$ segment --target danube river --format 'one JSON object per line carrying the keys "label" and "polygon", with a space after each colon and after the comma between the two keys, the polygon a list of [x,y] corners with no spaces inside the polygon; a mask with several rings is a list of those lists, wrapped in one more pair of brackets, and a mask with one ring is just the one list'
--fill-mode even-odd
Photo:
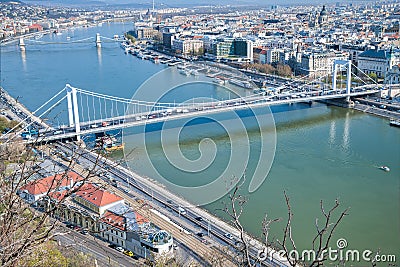
{"label": "danube river", "polygon": [[[274,160],[267,178],[257,191],[248,194],[248,199],[242,221],[247,231],[261,238],[261,222],[266,212],[270,218],[282,218],[282,222],[272,226],[270,236],[281,239],[285,219],[287,215],[283,191],[286,190],[290,198],[294,215],[293,224],[293,235],[299,248],[311,249],[315,228],[315,218],[322,220],[319,204],[321,198],[329,208],[337,197],[341,203],[340,210],[350,207],[349,212],[335,233],[331,248],[336,249],[336,239],[346,238],[349,249],[369,249],[373,251],[380,250],[382,254],[396,254],[400,245],[400,209],[399,205],[400,153],[400,129],[389,127],[388,120],[351,110],[319,104],[298,104],[272,108],[276,127],[276,150]],[[96,49],[93,42],[87,43],[61,45],[51,44],[28,45],[24,54],[15,46],[1,47],[1,86],[29,108],[33,110],[69,83],[73,86],[101,93],[130,98],[144,81],[166,67],[125,54],[118,44],[104,43],[101,49]],[[213,168],[207,168],[195,174],[178,170],[169,164],[160,145],[156,142],[148,142],[146,151],[127,136],[123,137],[127,146],[134,148],[134,160],[128,164],[138,173],[157,179],[158,175],[151,166],[156,166],[161,175],[175,183],[188,186],[205,183],[224,169],[231,155],[231,142],[249,141],[250,149],[246,171],[249,181],[260,158],[260,131],[250,127],[245,135],[237,133],[230,139],[219,130],[214,122],[185,128],[180,148],[184,156],[193,160],[200,156],[199,142],[208,136],[217,150]],[[94,36],[98,31],[102,36],[111,37],[131,29],[133,25],[127,24],[105,24],[101,27],[73,29],[60,35],[49,35],[37,40],[45,42],[58,41],[77,40]],[[198,85],[187,88],[184,94],[222,99],[230,96],[213,85]],[[205,206],[211,212],[224,217],[221,211],[223,198]],[[382,165],[390,166],[391,172],[385,172],[377,168]],[[242,95],[250,92],[236,88],[234,93]],[[230,164],[240,165],[244,163],[240,157]],[[153,132],[147,135],[157,140],[159,133]],[[62,121],[66,116],[59,116]],[[171,75],[178,72],[172,70]]]}

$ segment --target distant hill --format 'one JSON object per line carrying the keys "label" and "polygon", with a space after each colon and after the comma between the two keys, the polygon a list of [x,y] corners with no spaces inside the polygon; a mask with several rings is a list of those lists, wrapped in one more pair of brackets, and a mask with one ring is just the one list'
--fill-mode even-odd
{"label": "distant hill", "polygon": [[21,3],[24,3],[18,0],[0,0],[0,3],[7,3],[11,2],[23,4]]}
{"label": "distant hill", "polygon": [[[155,6],[172,7],[185,7],[190,6],[213,5],[264,5],[262,6],[278,5],[282,6],[289,5],[299,5],[316,4],[320,5],[325,4],[334,4],[340,2],[350,3],[355,1],[360,2],[368,2],[374,0],[307,0],[303,1],[295,0],[267,0],[269,1],[261,0],[167,0],[159,1],[155,0]],[[54,5],[73,6],[119,6],[142,7],[151,7],[152,3],[152,0],[21,0],[28,4]],[[0,0],[1,2],[5,0]]]}
{"label": "distant hill", "polygon": [[22,0],[24,3],[29,4],[34,4],[46,6],[51,6],[55,5],[60,6],[101,6],[107,5],[104,1],[94,0],[45,0]]}

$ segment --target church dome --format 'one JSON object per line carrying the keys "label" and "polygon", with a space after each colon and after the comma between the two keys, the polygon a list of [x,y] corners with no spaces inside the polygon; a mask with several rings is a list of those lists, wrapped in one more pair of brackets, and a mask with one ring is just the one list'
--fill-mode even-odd
{"label": "church dome", "polygon": [[328,16],[328,13],[324,4],[323,8],[320,13],[320,16]]}

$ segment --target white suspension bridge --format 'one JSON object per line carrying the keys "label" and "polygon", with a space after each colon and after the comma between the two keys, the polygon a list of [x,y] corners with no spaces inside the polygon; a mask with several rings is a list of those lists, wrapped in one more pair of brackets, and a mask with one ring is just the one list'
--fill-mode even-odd
{"label": "white suspension bridge", "polygon": [[76,40],[75,39],[71,39],[63,41],[60,40],[48,41],[37,40],[33,37],[37,36],[33,34],[32,35],[22,36],[18,39],[15,39],[7,42],[1,43],[1,46],[4,46],[16,43],[18,42],[18,46],[19,46],[21,51],[26,51],[26,46],[37,45],[53,45],[76,44],[85,44],[92,43],[96,45],[96,47],[100,48],[102,43],[107,43],[124,42],[127,40],[120,36],[116,35],[112,38],[101,36],[98,32],[95,37],[89,37]]}
{"label": "white suspension bridge", "polygon": [[[79,140],[81,136],[91,134],[148,124],[156,123],[190,117],[200,117],[212,114],[270,106],[302,102],[320,101],[332,99],[342,99],[350,103],[350,98],[360,96],[378,93],[382,88],[372,80],[368,82],[353,74],[351,61],[336,60],[334,64],[331,83],[323,82],[326,76],[310,81],[293,79],[291,83],[277,87],[274,94],[258,93],[244,97],[218,101],[174,103],[153,102],[122,98],[76,88],[68,84],[61,90],[28,116],[24,121],[9,131],[11,132],[21,125],[24,125],[26,130],[30,127],[41,128],[38,138],[27,140],[27,142],[44,142],[75,138]],[[66,100],[67,104],[68,125],[57,127],[49,126],[44,122],[48,117],[51,111]],[[352,74],[354,78],[364,82],[362,86],[352,87]],[[338,83],[338,72],[346,71],[346,80]],[[43,120],[38,124],[38,118]]]}

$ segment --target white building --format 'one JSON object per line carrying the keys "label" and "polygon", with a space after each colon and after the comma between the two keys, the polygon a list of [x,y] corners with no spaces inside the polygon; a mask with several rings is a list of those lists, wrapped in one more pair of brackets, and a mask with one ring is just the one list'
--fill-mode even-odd
{"label": "white building", "polygon": [[281,53],[283,53],[283,50],[281,49],[271,48],[273,49],[268,49],[266,53],[266,62],[267,64],[271,64],[276,62],[280,62],[281,57]]}
{"label": "white building", "polygon": [[335,60],[348,60],[348,53],[343,52],[329,51],[313,51],[311,52],[306,52],[302,53],[301,60],[298,70],[301,74],[310,76],[310,78],[315,78],[327,75],[333,73],[333,64]]}
{"label": "white building", "polygon": [[185,54],[198,54],[203,52],[204,50],[204,44],[202,40],[194,39],[176,39],[172,41],[172,49],[175,51],[180,51],[180,53]]}
{"label": "white building", "polygon": [[99,221],[99,235],[104,239],[123,248],[131,251],[136,255],[147,258],[160,255],[168,256],[172,256],[173,252],[173,237],[167,232],[158,228],[147,219],[131,209],[131,208],[125,205],[117,205],[106,211]]}
{"label": "white building", "polygon": [[29,203],[33,203],[37,202],[43,198],[43,197],[48,196],[55,192],[59,192],[69,190],[76,186],[80,186],[81,184],[82,177],[74,172],[69,172],[67,173],[62,173],[47,177],[35,180],[27,184],[19,189],[18,192],[21,198],[22,198]]}
{"label": "white building", "polygon": [[390,84],[388,85],[396,84],[400,84],[400,64],[394,66],[386,73],[385,78],[385,84]]}
{"label": "white building", "polygon": [[385,78],[387,72],[389,72],[392,68],[394,66],[400,63],[399,58],[392,49],[388,51],[384,50],[374,49],[370,49],[358,55],[358,68],[362,71],[367,74],[376,74],[378,78]]}

